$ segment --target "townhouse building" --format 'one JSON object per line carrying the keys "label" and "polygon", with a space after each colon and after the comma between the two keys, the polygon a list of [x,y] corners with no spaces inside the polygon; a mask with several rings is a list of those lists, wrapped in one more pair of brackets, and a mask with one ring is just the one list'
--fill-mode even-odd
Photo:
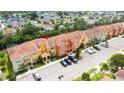
{"label": "townhouse building", "polygon": [[77,31],[69,33],[59,35],[48,38],[41,38],[26,42],[19,45],[14,46],[7,49],[11,62],[12,62],[14,71],[17,72],[19,71],[19,65],[23,63],[29,64],[32,65],[37,62],[37,59],[40,58],[45,62],[50,61],[51,54],[52,55],[60,56],[67,55],[67,53],[75,51],[76,49],[80,47],[81,43],[82,44],[86,45],[89,41],[95,38],[97,38],[103,40],[108,36],[110,37],[115,36],[117,36],[123,33],[124,31],[124,22],[120,23],[118,23],[114,24],[101,26],[86,30],[81,31]]}

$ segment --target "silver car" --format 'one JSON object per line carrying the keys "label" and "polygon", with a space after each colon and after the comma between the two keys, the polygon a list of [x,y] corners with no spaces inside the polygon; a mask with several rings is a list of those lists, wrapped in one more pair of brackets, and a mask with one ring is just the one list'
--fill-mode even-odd
{"label": "silver car", "polygon": [[87,52],[89,54],[93,54],[93,51],[92,50],[88,48],[88,49],[85,50],[85,52]]}
{"label": "silver car", "polygon": [[41,77],[37,72],[32,74],[33,78],[37,81],[41,81]]}
{"label": "silver car", "polygon": [[96,50],[92,47],[88,48],[94,53],[96,53]]}

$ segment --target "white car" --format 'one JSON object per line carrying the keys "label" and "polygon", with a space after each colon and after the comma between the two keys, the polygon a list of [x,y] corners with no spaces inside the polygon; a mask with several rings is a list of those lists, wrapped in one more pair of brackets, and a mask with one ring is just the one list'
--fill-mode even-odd
{"label": "white car", "polygon": [[67,56],[75,56],[75,54],[71,52],[67,54],[69,55]]}
{"label": "white car", "polygon": [[87,49],[84,51],[90,54],[93,54],[93,51],[92,50],[88,48],[89,49]]}
{"label": "white car", "polygon": [[104,47],[109,48],[109,44],[108,46],[105,42],[103,42],[99,44]]}
{"label": "white car", "polygon": [[88,48],[94,53],[96,53],[96,50],[92,47]]}

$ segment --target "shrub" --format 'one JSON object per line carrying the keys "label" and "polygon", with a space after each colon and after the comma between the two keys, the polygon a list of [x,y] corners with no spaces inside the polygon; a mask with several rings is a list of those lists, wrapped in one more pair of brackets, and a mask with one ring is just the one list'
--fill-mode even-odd
{"label": "shrub", "polygon": [[110,69],[114,72],[120,67],[124,67],[124,55],[119,53],[117,54],[116,54],[109,58],[111,59],[108,60],[109,64],[109,66],[113,69]]}
{"label": "shrub", "polygon": [[87,73],[83,73],[82,76],[82,80],[85,81],[90,81],[90,75]]}
{"label": "shrub", "polygon": [[108,65],[105,63],[103,63],[101,69],[99,70],[104,71],[102,70],[108,71],[109,69]]}

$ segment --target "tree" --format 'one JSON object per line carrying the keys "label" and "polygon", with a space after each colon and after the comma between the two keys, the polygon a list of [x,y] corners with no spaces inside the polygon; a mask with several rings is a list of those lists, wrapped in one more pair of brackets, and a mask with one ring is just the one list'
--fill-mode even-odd
{"label": "tree", "polygon": [[109,66],[111,67],[111,71],[115,72],[116,71],[117,71],[119,67],[123,68],[124,66],[124,55],[119,53],[116,54],[109,58],[111,59],[107,60],[109,61]]}
{"label": "tree", "polygon": [[63,12],[62,11],[58,11],[57,14],[59,16],[62,18],[63,16]]}
{"label": "tree", "polygon": [[37,27],[32,25],[33,24],[28,23],[30,24],[25,25],[24,27],[20,32],[21,35],[35,35],[39,32],[37,31],[40,31],[40,28]]}
{"label": "tree", "polygon": [[62,13],[67,16],[68,14],[69,16],[69,13],[65,11]]}
{"label": "tree", "polygon": [[86,30],[88,27],[87,21],[85,21],[82,17],[81,19],[77,18],[75,18],[74,21],[75,21],[74,25],[74,29],[77,30]]}
{"label": "tree", "polygon": [[116,67],[110,67],[110,70],[112,73],[116,73],[118,70],[118,68]]}
{"label": "tree", "polygon": [[0,31],[0,39],[2,39],[4,37],[2,33],[2,31]]}
{"label": "tree", "polygon": [[120,16],[119,22],[124,22],[124,16],[122,16],[121,18]]}
{"label": "tree", "polygon": [[82,80],[85,81],[90,81],[90,75],[87,73],[83,73],[82,76]]}
{"label": "tree", "polygon": [[101,68],[102,72],[103,70],[108,71],[109,69],[108,65],[105,63],[103,63]]}
{"label": "tree", "polygon": [[119,17],[115,17],[112,19],[112,23],[117,23],[119,21],[118,18]]}
{"label": "tree", "polygon": [[101,19],[95,22],[94,24],[95,26],[104,25],[111,24],[111,21],[107,19],[103,18],[105,19]]}
{"label": "tree", "polygon": [[80,57],[80,50],[79,47],[76,51],[76,54],[75,56],[78,60]]}
{"label": "tree", "polygon": [[0,14],[3,18],[8,18],[11,14],[11,12],[7,11],[1,11]]}
{"label": "tree", "polygon": [[66,31],[66,29],[64,25],[60,25],[59,28],[60,31],[62,32]]}
{"label": "tree", "polygon": [[12,25],[7,25],[8,28],[12,28]]}
{"label": "tree", "polygon": [[36,12],[33,12],[29,13],[29,15],[31,20],[34,20],[39,17],[38,16],[36,13]]}

